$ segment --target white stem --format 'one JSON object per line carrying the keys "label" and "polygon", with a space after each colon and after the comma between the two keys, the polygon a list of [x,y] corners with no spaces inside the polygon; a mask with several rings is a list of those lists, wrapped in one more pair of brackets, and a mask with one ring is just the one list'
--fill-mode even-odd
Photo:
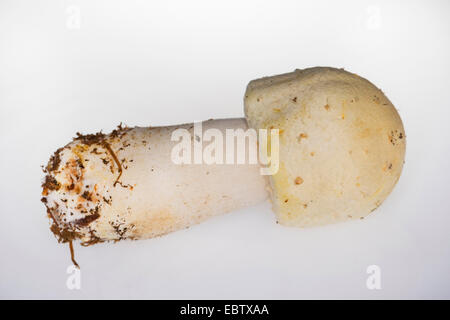
{"label": "white stem", "polygon": [[[44,185],[44,200],[50,214],[55,221],[53,229],[58,228],[57,234],[63,242],[78,238],[88,244],[98,241],[117,240],[128,238],[137,239],[151,238],[190,226],[211,217],[260,202],[267,198],[266,179],[260,172],[260,164],[211,164],[199,163],[204,159],[194,150],[203,137],[196,132],[192,123],[179,126],[121,129],[110,135],[81,136],[58,152],[47,168],[48,176]],[[175,129],[184,129],[192,135],[192,159],[197,163],[189,164],[176,164],[173,158],[174,149],[181,141],[172,141],[172,135]],[[221,132],[225,142],[226,129],[248,129],[245,119],[227,119],[225,120],[210,120],[202,123],[203,133],[212,128]],[[224,163],[226,156],[226,143],[222,145]],[[123,173],[120,175],[118,161]],[[204,142],[203,147],[211,143]]]}

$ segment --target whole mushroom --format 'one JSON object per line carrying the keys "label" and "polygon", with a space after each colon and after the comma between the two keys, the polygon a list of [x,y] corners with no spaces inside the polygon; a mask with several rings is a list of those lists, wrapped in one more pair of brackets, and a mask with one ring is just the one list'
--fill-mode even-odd
{"label": "whole mushroom", "polygon": [[[259,146],[268,142],[273,160],[277,156],[277,168],[272,175],[262,175],[259,163],[202,163],[195,160],[191,163],[178,163],[172,159],[178,142],[173,139],[173,133],[180,130],[192,136],[192,153],[205,137],[197,133],[193,124],[164,127],[120,127],[109,134],[78,135],[73,141],[56,151],[47,165],[42,198],[52,222],[51,229],[61,243],[79,239],[84,246],[111,240],[151,238],[190,226],[211,217],[263,201],[270,196],[277,219],[282,225],[302,227],[321,225],[362,218],[377,208],[393,189],[401,174],[405,153],[405,132],[399,114],[383,92],[364,78],[341,69],[317,67],[250,81],[245,94],[245,119],[208,120],[202,123],[203,130],[212,129],[224,136],[231,129],[243,132],[248,129],[279,130],[276,143],[270,134],[259,140]],[[216,146],[225,159],[230,151],[225,144]],[[267,160],[263,154],[259,160]]]}

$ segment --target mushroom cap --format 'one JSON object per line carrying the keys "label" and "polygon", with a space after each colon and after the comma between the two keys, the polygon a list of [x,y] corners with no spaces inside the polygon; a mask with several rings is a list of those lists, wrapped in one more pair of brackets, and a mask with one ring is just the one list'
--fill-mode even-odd
{"label": "mushroom cap", "polygon": [[403,167],[406,146],[405,133],[401,119],[395,108],[383,92],[367,80],[355,74],[339,69],[324,67],[315,67],[294,72],[255,80],[249,83],[245,95],[245,114],[250,127],[257,129],[279,129],[279,170],[270,177],[271,198],[274,210],[280,223],[284,225],[303,227],[329,224],[354,219],[361,219],[377,208],[391,192],[399,178]]}

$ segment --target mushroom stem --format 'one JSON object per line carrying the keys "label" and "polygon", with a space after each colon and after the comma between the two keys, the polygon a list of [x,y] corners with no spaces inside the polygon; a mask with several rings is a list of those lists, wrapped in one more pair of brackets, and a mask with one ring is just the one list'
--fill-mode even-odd
{"label": "mushroom stem", "polygon": [[79,135],[72,142],[57,151],[46,168],[47,176],[43,188],[43,200],[53,221],[52,230],[63,243],[79,238],[84,245],[113,240],[151,238],[191,226],[208,218],[263,201],[267,198],[266,177],[261,175],[259,163],[248,163],[252,152],[249,138],[243,156],[245,160],[243,164],[235,163],[241,154],[229,154],[241,152],[238,141],[233,138],[232,148],[227,137],[228,133],[244,132],[248,129],[245,119],[208,120],[200,124],[188,124],[168,127],[126,128],[119,127],[110,134]]}

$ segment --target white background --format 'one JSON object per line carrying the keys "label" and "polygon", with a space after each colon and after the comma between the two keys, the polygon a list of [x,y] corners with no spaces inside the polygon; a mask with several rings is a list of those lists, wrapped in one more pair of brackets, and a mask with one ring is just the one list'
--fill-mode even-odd
{"label": "white background", "polygon": [[[450,178],[449,80],[450,34],[450,1],[158,1],[104,1],[94,0],[36,1],[0,0],[0,298],[222,298],[289,299],[312,298],[450,298]],[[68,245],[58,244],[50,231],[44,206],[40,202],[41,167],[57,148],[66,144],[77,133],[108,132],[121,122],[134,126],[174,124],[212,118],[242,117],[244,87],[250,80],[312,66],[342,67],[369,79],[384,91],[401,113],[407,136],[407,158],[402,177],[390,197],[370,218],[361,221],[310,229],[294,229],[277,225],[268,203],[212,219],[203,224],[156,239],[75,248],[78,261],[81,265],[81,290],[68,290],[66,269],[70,265]],[[373,263],[381,267],[381,290],[368,290],[366,268]]]}

